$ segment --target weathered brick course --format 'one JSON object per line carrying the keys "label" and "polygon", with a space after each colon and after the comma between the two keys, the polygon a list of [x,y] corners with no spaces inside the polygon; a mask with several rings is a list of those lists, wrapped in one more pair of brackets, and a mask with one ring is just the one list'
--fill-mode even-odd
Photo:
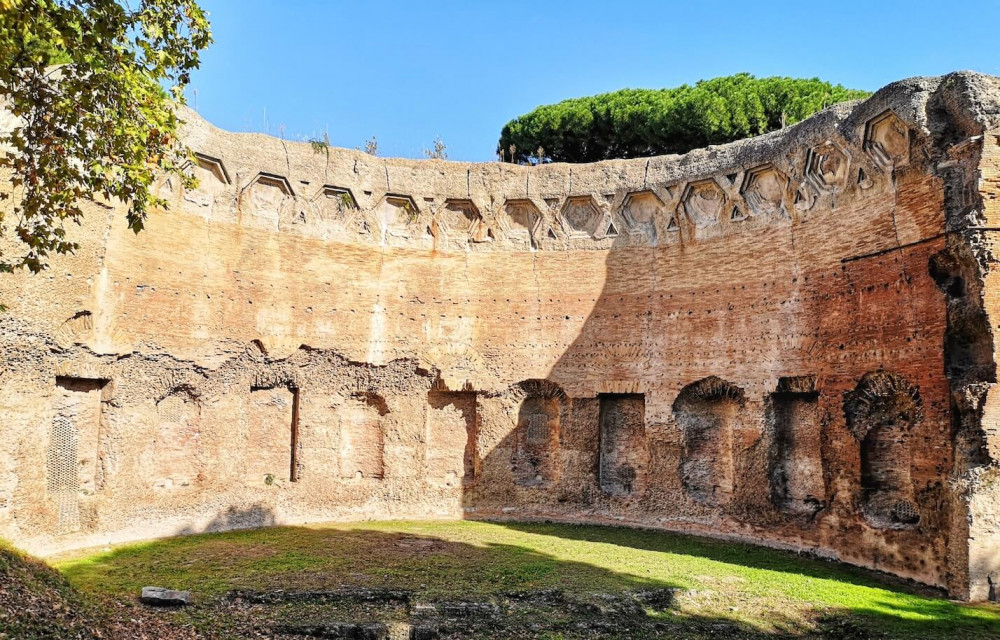
{"label": "weathered brick course", "polygon": [[[0,300],[11,309],[0,318],[0,535],[36,552],[211,529],[340,519],[406,517],[543,518],[659,527],[811,551],[947,588],[955,596],[983,600],[1000,570],[1000,408],[993,392],[999,283],[994,265],[1000,210],[1000,79],[963,73],[895,83],[864,102],[837,106],[776,134],[678,156],[541,167],[401,160],[217,130],[188,111],[185,140],[197,154],[198,190],[186,193],[171,179],[158,186],[171,208],[151,214],[147,231],[134,237],[119,205],[89,204],[77,255],[56,259],[45,274],[0,277]],[[78,474],[55,468],[70,453],[75,442]]]}

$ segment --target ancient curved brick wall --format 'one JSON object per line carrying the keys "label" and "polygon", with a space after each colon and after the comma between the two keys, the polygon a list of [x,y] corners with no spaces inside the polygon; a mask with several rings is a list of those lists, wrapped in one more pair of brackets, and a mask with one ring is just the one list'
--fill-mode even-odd
{"label": "ancient curved brick wall", "polygon": [[189,112],[185,140],[197,154],[198,189],[186,192],[172,179],[157,186],[171,207],[151,216],[146,233],[131,235],[115,203],[92,203],[78,237],[83,249],[40,276],[2,276],[0,298],[11,310],[0,318],[0,535],[36,552],[227,527],[389,517],[545,518],[658,527],[807,550],[947,588],[958,597],[986,598],[999,578],[1000,508],[994,354],[996,196],[1000,179],[1000,80],[968,73],[895,83],[863,103],[837,106],[783,132],[678,156],[539,167],[401,160],[217,130]]}

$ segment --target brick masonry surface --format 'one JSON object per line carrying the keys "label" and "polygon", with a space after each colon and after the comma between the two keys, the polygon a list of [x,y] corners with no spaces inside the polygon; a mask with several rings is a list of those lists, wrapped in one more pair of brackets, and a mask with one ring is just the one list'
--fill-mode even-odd
{"label": "brick masonry surface", "polygon": [[371,518],[535,518],[657,527],[809,551],[946,588],[955,597],[985,600],[1000,577],[1000,431],[994,350],[998,291],[995,244],[1000,223],[1000,79],[969,73],[896,82],[863,102],[839,105],[775,134],[677,156],[538,167],[392,159],[219,130],[187,111],[184,139],[193,151],[198,188],[185,192],[174,178],[156,185],[170,208],[153,213],[139,237],[127,230],[119,203],[89,202],[84,226],[70,230],[82,248],[37,277],[19,273],[0,278],[0,413],[0,535],[35,553],[129,540],[248,526]]}

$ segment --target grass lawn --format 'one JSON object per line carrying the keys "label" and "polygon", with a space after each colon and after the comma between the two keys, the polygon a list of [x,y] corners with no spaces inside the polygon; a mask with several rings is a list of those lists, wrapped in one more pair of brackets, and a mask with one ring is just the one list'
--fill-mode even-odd
{"label": "grass lawn", "polygon": [[[477,622],[473,614],[457,625],[441,625],[441,637],[477,637],[487,627],[492,637],[617,637],[670,637],[964,638],[1000,638],[1000,606],[955,604],[918,588],[853,568],[778,551],[666,533],[607,527],[548,524],[503,524],[457,521],[453,522],[391,522],[276,528],[191,536],[131,545],[91,555],[66,555],[50,561],[84,596],[96,600],[134,600],[142,586],[154,585],[193,591],[196,605],[164,615],[221,637],[245,635],[247,629],[276,628],[291,622],[412,620],[413,610],[396,602],[378,604],[278,597],[267,605],[233,596],[234,591],[270,594],[281,593],[407,590],[413,603],[491,603],[493,618]],[[651,606],[629,594],[677,589],[670,606]],[[536,601],[533,594],[549,594]]]}

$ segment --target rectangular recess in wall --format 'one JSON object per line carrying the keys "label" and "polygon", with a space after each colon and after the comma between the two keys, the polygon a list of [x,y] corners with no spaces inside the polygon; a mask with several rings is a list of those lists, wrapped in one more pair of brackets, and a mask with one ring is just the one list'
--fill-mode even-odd
{"label": "rectangular recess in wall", "polygon": [[157,428],[147,450],[148,454],[145,473],[154,488],[160,491],[172,491],[195,485],[204,467],[205,461],[201,446],[201,400],[190,389],[183,387],[172,391],[156,403]]}
{"label": "rectangular recess in wall", "polygon": [[642,470],[645,453],[645,400],[643,394],[600,394],[599,399],[599,482],[601,490],[605,493],[614,496],[626,496],[631,494],[635,488],[635,482]]}
{"label": "rectangular recess in wall", "polygon": [[103,408],[102,395],[108,380],[70,377],[57,377],[53,402],[54,413],[46,462],[48,495],[58,509],[58,525],[61,532],[80,530],[79,509],[79,496],[93,494],[99,487],[100,442]]}
{"label": "rectangular recess in wall", "polygon": [[801,383],[796,386],[785,380],[804,380],[808,378],[782,379],[778,391],[770,395],[770,410],[774,431],[774,439],[771,462],[771,493],[773,502],[780,510],[795,514],[811,514],[823,507],[825,494],[821,448],[821,435],[822,427],[818,402],[819,395],[810,384]]}
{"label": "rectangular recess in wall", "polygon": [[428,413],[426,443],[426,466],[428,478],[433,481],[443,482],[449,485],[459,481],[470,482],[475,479],[478,461],[476,445],[478,428],[476,392],[431,391],[428,395]]}
{"label": "rectangular recess in wall", "polygon": [[518,419],[514,432],[511,466],[515,485],[530,487],[545,486],[558,479],[560,459],[559,454],[561,411],[561,403],[557,396],[529,395],[523,399],[518,409]]}
{"label": "rectangular recess in wall", "polygon": [[298,480],[298,463],[297,456],[298,442],[299,392],[297,388],[281,386],[269,387],[251,387],[247,420],[248,428],[246,454],[246,471],[248,478],[265,480],[283,475],[287,472],[289,481],[294,482]]}
{"label": "rectangular recess in wall", "polygon": [[340,454],[339,458],[340,476],[344,480],[383,479],[385,474],[385,437],[383,421],[389,412],[385,399],[374,392],[362,392],[354,394],[339,407],[340,440],[339,445]]}

